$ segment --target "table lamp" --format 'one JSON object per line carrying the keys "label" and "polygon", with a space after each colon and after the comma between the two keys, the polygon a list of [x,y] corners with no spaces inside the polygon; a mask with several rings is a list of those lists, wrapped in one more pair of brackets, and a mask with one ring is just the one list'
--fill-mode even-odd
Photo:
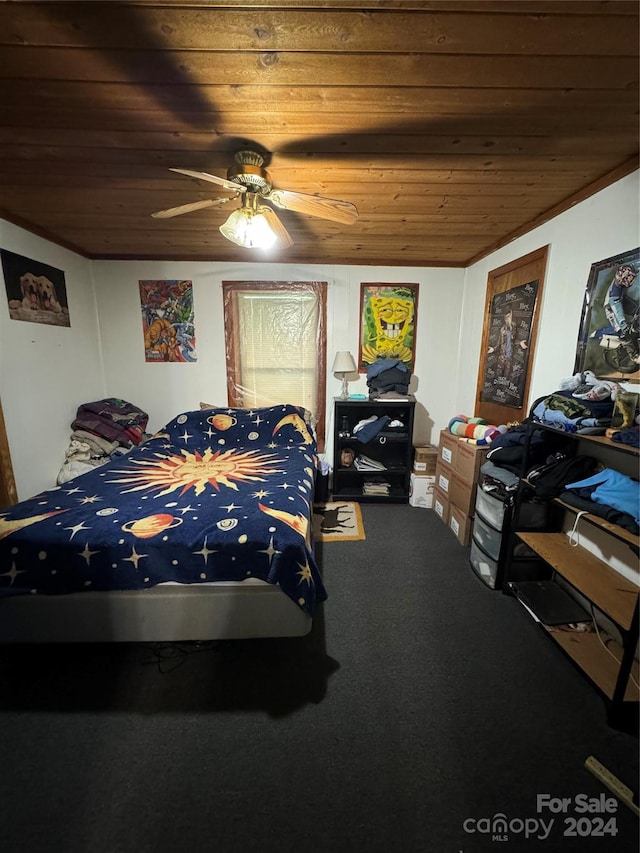
{"label": "table lamp", "polygon": [[342,375],[342,391],[339,399],[348,399],[349,394],[348,389],[347,374],[357,372],[357,367],[353,357],[349,351],[338,351],[335,356],[332,368],[332,373]]}

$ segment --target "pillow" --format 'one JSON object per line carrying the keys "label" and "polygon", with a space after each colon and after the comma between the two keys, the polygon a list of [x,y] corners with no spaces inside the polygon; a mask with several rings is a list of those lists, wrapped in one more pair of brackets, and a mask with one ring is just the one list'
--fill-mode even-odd
{"label": "pillow", "polygon": [[[302,407],[297,407],[299,410],[305,422],[310,425],[313,429],[315,431],[317,427],[317,419],[311,411]],[[230,408],[231,407],[207,403],[201,401],[199,404],[200,410],[215,409],[221,408],[222,409]],[[246,410],[251,410],[251,407],[243,409]],[[235,408],[241,408],[240,406]]]}

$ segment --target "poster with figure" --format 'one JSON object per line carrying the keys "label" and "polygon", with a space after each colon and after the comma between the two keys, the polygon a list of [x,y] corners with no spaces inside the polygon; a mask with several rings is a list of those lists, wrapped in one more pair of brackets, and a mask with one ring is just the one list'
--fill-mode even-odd
{"label": "poster with figure", "polygon": [[140,280],[139,284],[144,340],[145,362],[196,362],[194,315],[192,282],[185,280]]}
{"label": "poster with figure", "polygon": [[640,378],[640,329],[639,316],[640,294],[640,247],[592,264],[589,275],[585,294],[577,346],[574,373],[590,370],[599,378],[614,380],[622,379],[637,382]]}
{"label": "poster with figure", "polygon": [[70,327],[70,321],[64,272],[49,265],[6,250],[0,250],[0,254],[5,282],[10,319],[66,327]]}
{"label": "poster with figure", "polygon": [[378,359],[398,359],[412,371],[414,366],[418,299],[418,284],[398,284],[364,283],[361,286],[360,309],[360,337],[358,367],[360,372],[367,372],[367,367]]}
{"label": "poster with figure", "polygon": [[484,378],[480,398],[484,402],[491,402],[518,409],[522,407],[529,360],[529,346],[538,290],[538,281],[532,281],[496,294],[492,297],[489,324],[488,345],[486,353]]}

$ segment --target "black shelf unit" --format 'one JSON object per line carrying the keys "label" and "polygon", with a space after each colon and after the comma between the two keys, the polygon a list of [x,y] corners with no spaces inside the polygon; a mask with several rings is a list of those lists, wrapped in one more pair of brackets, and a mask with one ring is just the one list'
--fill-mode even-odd
{"label": "black shelf unit", "polygon": [[[333,477],[332,492],[333,500],[353,500],[359,502],[408,503],[413,449],[413,431],[415,399],[411,397],[407,400],[370,400],[334,399],[333,457]],[[354,436],[353,430],[358,423],[372,416],[385,417],[402,422],[403,428],[383,429],[368,442],[363,443]],[[363,454],[383,465],[385,469],[378,471],[360,471],[353,465],[345,466],[341,464],[342,451],[349,448],[355,456]],[[389,484],[389,493],[382,495],[363,494],[363,486],[366,480],[381,480]]]}

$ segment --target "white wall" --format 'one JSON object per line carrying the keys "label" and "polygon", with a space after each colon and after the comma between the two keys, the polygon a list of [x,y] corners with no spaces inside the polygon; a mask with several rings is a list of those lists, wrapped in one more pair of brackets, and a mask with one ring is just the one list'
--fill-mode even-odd
{"label": "white wall", "polygon": [[[454,402],[454,387],[458,342],[459,309],[463,293],[463,271],[450,269],[390,268],[253,263],[105,262],[93,264],[103,347],[107,396],[120,396],[142,408],[150,414],[149,429],[154,431],[181,411],[197,408],[201,400],[220,405],[227,405],[222,289],[222,281],[263,280],[298,281],[326,281],[328,285],[327,308],[327,358],[329,371],[336,350],[350,350],[356,357],[359,338],[360,284],[364,282],[419,283],[416,361],[414,370],[418,408],[415,441],[436,441],[437,431],[448,422]],[[184,279],[193,281],[197,363],[145,363],[138,282],[143,279]],[[328,400],[340,393],[341,382],[329,372],[327,393]],[[362,375],[359,381],[350,383],[351,393],[367,393],[366,378]]]}
{"label": "white wall", "polygon": [[[22,499],[53,484],[64,458],[77,405],[107,396],[122,397],[149,412],[149,430],[157,429],[180,411],[196,408],[201,400],[227,405],[221,281],[226,280],[318,280],[328,282],[327,355],[330,368],[335,351],[346,349],[357,355],[361,282],[419,283],[419,296],[415,374],[417,405],[416,443],[437,442],[438,433],[456,413],[473,413],[487,276],[489,271],[549,243],[550,247],[535,357],[532,366],[531,399],[555,389],[560,379],[572,374],[584,293],[591,264],[639,245],[638,176],[636,172],[467,269],[361,267],[259,263],[91,262],[0,219],[0,246],[65,271],[71,329],[10,320],[6,299],[0,298],[0,392],[19,495]],[[191,364],[145,364],[138,281],[147,278],[193,280],[198,362]],[[329,374],[327,400],[340,393],[340,381]],[[365,377],[349,385],[352,392],[366,392]]]}
{"label": "white wall", "polygon": [[460,363],[469,366],[458,373],[455,410],[469,415],[474,408],[487,278],[489,272],[542,246],[549,245],[549,250],[535,353],[532,368],[529,402],[558,389],[560,380],[572,376],[584,297],[591,265],[596,262],[637,247],[640,242],[639,199],[639,172],[636,171],[475,264],[466,271],[460,339]]}
{"label": "white wall", "polygon": [[70,425],[79,404],[104,397],[105,392],[91,262],[0,219],[0,247],[64,271],[71,327],[61,327],[10,319],[2,271],[0,277],[5,297],[0,296],[0,394],[19,499],[24,499],[54,484],[69,443]]}

